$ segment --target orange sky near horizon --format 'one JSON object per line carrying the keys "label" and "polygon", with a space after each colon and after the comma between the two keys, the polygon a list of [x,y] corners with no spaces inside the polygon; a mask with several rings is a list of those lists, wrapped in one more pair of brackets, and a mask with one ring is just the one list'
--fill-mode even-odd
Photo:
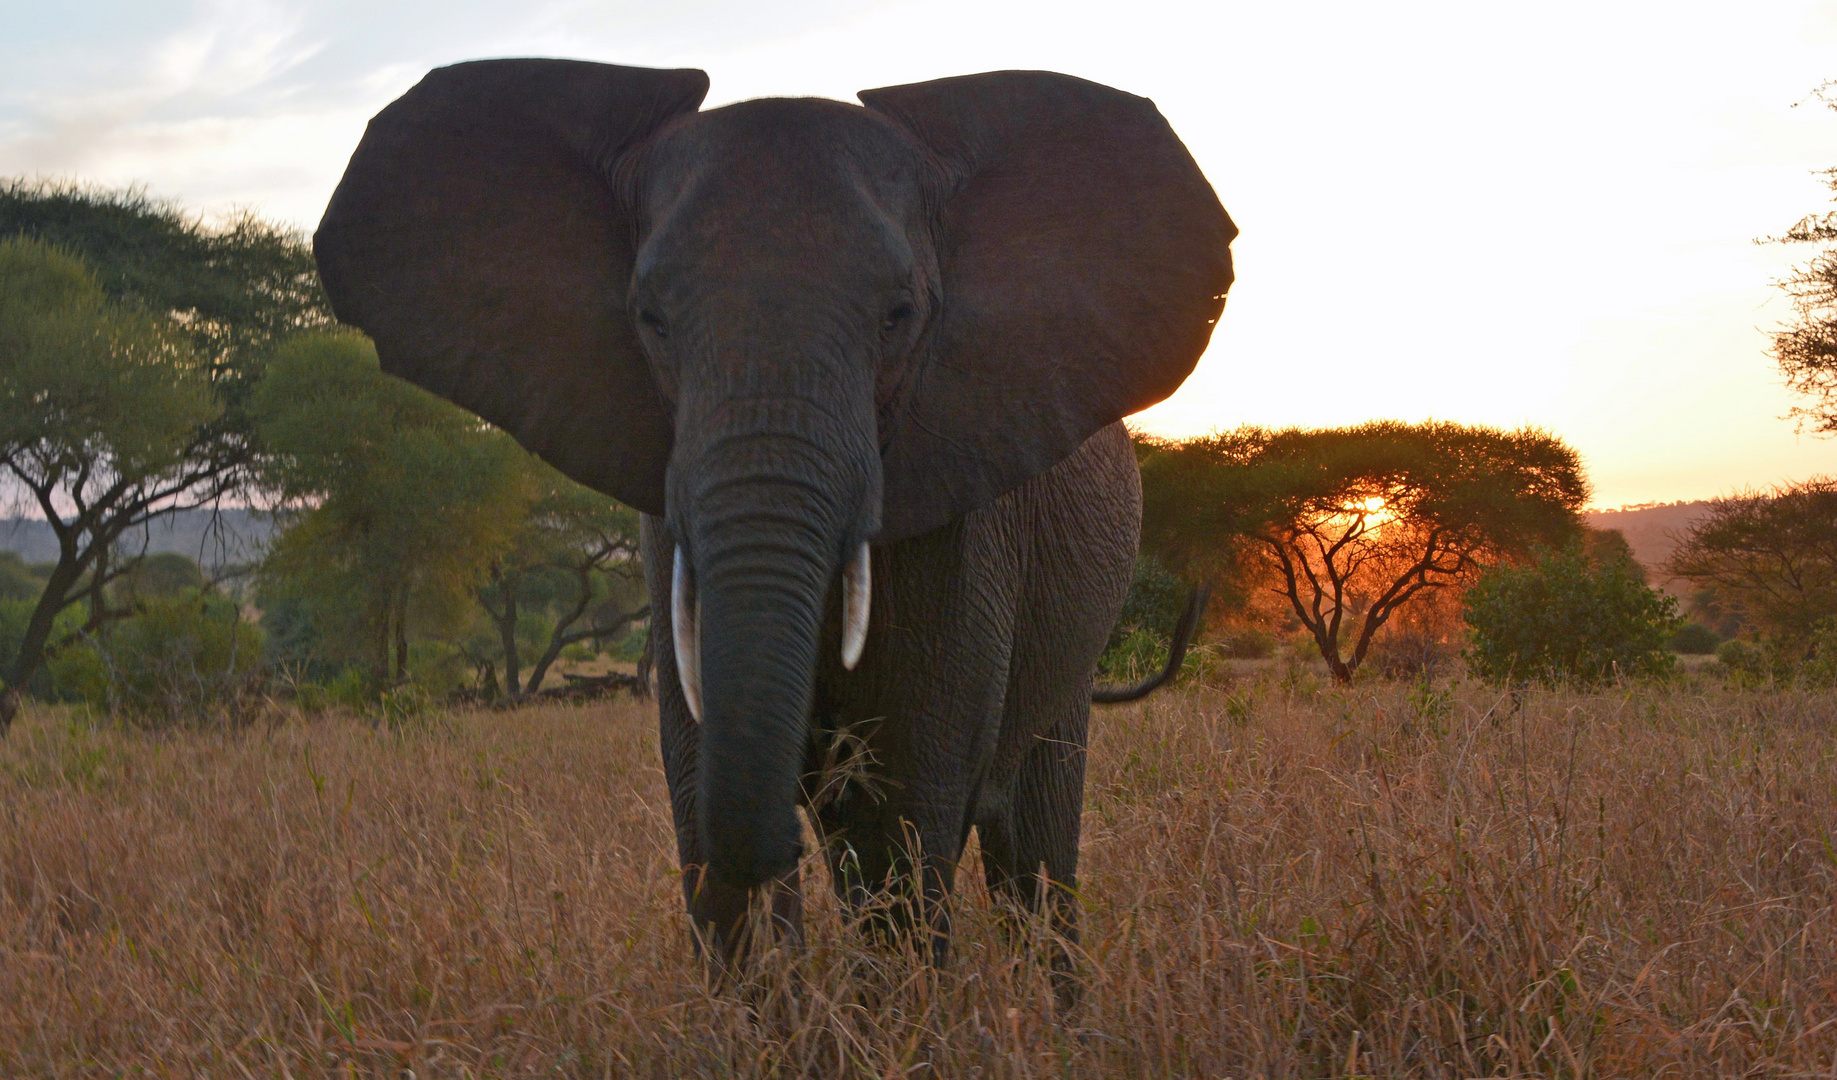
{"label": "orange sky near horizon", "polygon": [[1239,276],[1209,352],[1181,391],[1131,423],[1175,437],[1241,424],[1328,426],[1386,417],[1546,427],[1584,454],[1600,506],[1689,499],[1837,471],[1837,441],[1796,434],[1766,335],[1791,313],[1771,282],[1811,253],[1752,243],[1830,205],[1816,170],[1837,166],[1837,116],[1807,95],[1837,70],[1837,3],[1787,0],[1727,4],[1557,1],[1533,7],[1446,2],[1313,4],[971,0],[639,2],[436,0],[81,0],[54,6],[5,0],[8,32],[0,43],[0,174],[134,184],[214,215],[239,206],[310,229],[370,116],[435,65],[482,56],[548,55],[708,70],[712,105],[774,93],[850,98],[863,88],[1013,66],[1057,69],[1152,97],[1191,148],[1243,232],[1234,247]]}

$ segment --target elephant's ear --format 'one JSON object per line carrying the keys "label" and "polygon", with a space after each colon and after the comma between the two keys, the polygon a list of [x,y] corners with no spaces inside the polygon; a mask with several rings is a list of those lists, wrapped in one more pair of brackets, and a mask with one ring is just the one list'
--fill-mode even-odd
{"label": "elephant's ear", "polygon": [[644,69],[568,61],[530,59],[473,62],[437,69],[371,121],[313,239],[320,272],[338,318],[371,334],[385,370],[431,390],[501,427],[568,476],[643,510],[661,512],[673,421],[655,386],[625,309],[635,245],[631,214],[613,187],[612,172],[619,158],[674,117],[697,110],[709,83],[702,71]]}
{"label": "elephant's ear", "polygon": [[1053,72],[1009,71],[864,91],[862,103],[900,123],[939,160],[944,174],[939,245],[944,297],[929,349],[909,376],[904,408],[885,439],[884,537],[914,535],[987,503],[1061,460],[1097,430],[1172,393],[1191,371],[1209,339],[1233,276],[1229,245],[1236,232],[1206,178],[1150,100]]}

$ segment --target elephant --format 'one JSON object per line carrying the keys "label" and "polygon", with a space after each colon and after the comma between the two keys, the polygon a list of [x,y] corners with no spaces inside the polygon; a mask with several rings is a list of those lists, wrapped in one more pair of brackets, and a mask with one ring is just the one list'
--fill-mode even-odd
{"label": "elephant", "polygon": [[[1139,533],[1140,481],[1124,417],[1170,395],[1194,368],[1225,305],[1236,228],[1190,154],[1150,100],[1064,74],[1006,70],[860,92],[858,104],[818,98],[762,98],[703,111],[706,74],[549,59],[471,61],[437,69],[372,119],[313,237],[323,282],[338,317],[372,336],[384,368],[474,412],[577,481],[642,510],[661,741],[687,905],[698,942],[731,959],[750,910],[771,909],[784,933],[799,934],[800,805],[823,843],[833,884],[851,910],[872,911],[944,962],[954,870],[974,828],[990,887],[1075,940],[1078,844],[1094,667],[1130,585]],[[839,755],[849,782],[822,784]]]}

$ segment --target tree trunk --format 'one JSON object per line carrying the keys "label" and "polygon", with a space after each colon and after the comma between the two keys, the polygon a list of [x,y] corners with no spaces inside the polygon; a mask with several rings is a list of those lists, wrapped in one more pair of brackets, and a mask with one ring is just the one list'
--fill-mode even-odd
{"label": "tree trunk", "polygon": [[576,603],[566,616],[558,620],[552,631],[547,648],[532,671],[529,682],[524,692],[533,694],[539,690],[548,669],[559,655],[560,651],[571,640],[567,636],[567,631],[584,613],[592,601],[591,574],[592,566],[576,567],[579,592]]}
{"label": "tree trunk", "polygon": [[367,631],[368,666],[370,678],[370,692],[379,693],[389,685],[389,658],[391,599],[388,592],[371,596],[368,604],[369,612]]}
{"label": "tree trunk", "polygon": [[408,600],[408,592],[407,585],[398,586],[395,599],[393,624],[394,638],[394,685],[399,685],[406,680],[407,674],[408,648],[406,629],[406,612]]}
{"label": "tree trunk", "polygon": [[4,733],[19,710],[24,689],[44,664],[55,619],[82,573],[82,561],[71,545],[61,545],[60,557],[33,612],[3,681],[6,688],[0,699],[0,734]]}
{"label": "tree trunk", "polygon": [[506,695],[516,697],[521,692],[520,675],[521,666],[516,637],[518,610],[513,579],[505,576],[499,568],[494,568],[493,573],[502,601],[502,610],[489,612],[498,627],[503,654]]}
{"label": "tree trunk", "polygon": [[[574,620],[570,619],[565,622],[559,623],[552,634],[546,650],[532,671],[527,692],[534,693],[539,690],[548,670],[558,658],[561,651],[568,645],[597,635],[592,630],[573,634],[563,633]],[[617,625],[604,633],[610,634],[648,616],[650,608],[646,605],[633,612],[622,615]]]}

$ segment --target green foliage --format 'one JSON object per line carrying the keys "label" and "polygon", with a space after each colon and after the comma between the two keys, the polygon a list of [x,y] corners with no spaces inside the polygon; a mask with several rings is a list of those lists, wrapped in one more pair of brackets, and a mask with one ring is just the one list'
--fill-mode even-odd
{"label": "green foliage", "polygon": [[212,394],[209,371],[169,323],[109,303],[92,274],[79,259],[33,240],[0,239],[0,460],[40,478],[100,469],[111,484],[131,484],[181,468],[194,430],[222,412]]}
{"label": "green foliage", "polygon": [[1837,617],[1827,617],[1814,624],[1810,632],[1802,637],[1773,636],[1754,639],[1735,638],[1724,642],[1715,650],[1719,666],[1727,679],[1736,686],[1750,688],[1771,685],[1779,687],[1802,686],[1809,689],[1830,689],[1837,686]]}
{"label": "green foliage", "polygon": [[[35,601],[43,590],[45,578],[24,563],[20,556],[13,552],[0,552],[0,602]],[[9,655],[0,650],[0,656]]]}
{"label": "green foliage", "polygon": [[1477,676],[1497,682],[1531,681],[1591,684],[1622,676],[1657,676],[1669,672],[1674,662],[1668,643],[1683,623],[1674,600],[1647,587],[1629,559],[1591,560],[1580,543],[1559,551],[1546,552],[1528,565],[1495,568],[1482,576],[1466,593],[1464,616],[1473,640],[1466,658]]}
{"label": "green foliage", "polygon": [[1670,571],[1699,585],[1717,611],[1733,611],[1759,635],[1804,649],[1821,621],[1837,608],[1837,479],[1817,478],[1761,491],[1747,491],[1711,502],[1708,514],[1690,527],[1667,564]]}
{"label": "green foliage", "polygon": [[[256,448],[244,404],[269,349],[284,336],[333,321],[304,238],[244,214],[224,229],[208,229],[172,207],[139,194],[18,181],[0,184],[0,464],[10,483],[30,497],[60,540],[60,558],[45,576],[41,594],[11,655],[0,657],[0,732],[16,713],[21,687],[35,686],[47,653],[61,647],[64,614],[86,594],[98,594],[123,567],[114,558],[122,538],[161,514],[214,503],[249,484]],[[83,629],[94,636],[116,612],[92,602]]]}
{"label": "green foliage", "polygon": [[1708,655],[1715,652],[1722,639],[1713,629],[1699,622],[1686,622],[1673,636],[1669,646],[1673,652],[1689,655]]}
{"label": "green foliage", "polygon": [[1837,618],[1827,617],[1815,626],[1798,673],[1802,683],[1808,687],[1818,689],[1830,689],[1837,686]]}
{"label": "green foliage", "polygon": [[1763,685],[1771,681],[1785,682],[1791,679],[1793,664],[1780,651],[1763,643],[1736,638],[1722,643],[1716,650],[1718,664],[1731,682],[1738,686],[1751,687]]}
{"label": "green foliage", "polygon": [[1130,588],[1118,621],[1111,633],[1107,649],[1115,648],[1135,631],[1144,630],[1160,638],[1164,646],[1184,611],[1190,589],[1182,580],[1151,555],[1142,555],[1137,558]]}
{"label": "green foliage", "polygon": [[150,553],[134,561],[116,584],[117,589],[133,597],[165,597],[207,589],[207,582],[199,565],[190,557],[178,552]]}
{"label": "green foliage", "polygon": [[[11,658],[17,656],[39,602],[36,595],[30,600],[0,600],[0,658]],[[65,641],[75,638],[85,622],[84,613],[80,607],[65,607],[54,616],[48,639],[52,641]],[[36,695],[49,698],[59,695],[47,671],[41,666],[24,681],[23,688]]]}
{"label": "green foliage", "polygon": [[[1123,684],[1135,683],[1161,671],[1168,659],[1169,639],[1146,628],[1138,627],[1126,633],[1117,644],[1107,649],[1100,658],[1097,673],[1099,681]],[[1206,647],[1190,647],[1175,681],[1188,681],[1205,678],[1215,666],[1215,659]]]}
{"label": "green foliage", "polygon": [[194,350],[225,378],[246,388],[259,373],[261,359],[283,340],[308,328],[330,326],[334,320],[318,279],[311,251],[301,235],[243,212],[221,229],[208,228],[173,204],[157,201],[136,190],[112,191],[68,185],[16,181],[0,184],[0,238],[24,235],[84,259],[110,300],[157,317],[174,317]]}
{"label": "green foliage", "polygon": [[489,564],[508,549],[533,498],[530,459],[509,437],[422,390],[382,373],[371,343],[354,332],[304,335],[281,347],[251,406],[269,453],[264,479],[294,507],[263,569],[262,602],[293,603],[291,617],[304,620],[322,661],[363,666],[377,691],[404,678],[410,633],[452,633],[471,617],[470,592]]}
{"label": "green foliage", "polygon": [[145,600],[137,613],[59,652],[49,664],[53,680],[61,693],[142,722],[161,725],[221,716],[260,689],[263,677],[261,631],[240,618],[235,602],[211,593],[189,590]]}
{"label": "green foliage", "polygon": [[504,690],[514,694],[536,692],[555,661],[565,658],[584,659],[619,637],[646,614],[637,513],[530,458],[530,478],[536,497],[518,526],[509,549],[493,562],[489,576],[475,593],[490,627],[482,626],[464,646],[476,665],[503,671]]}
{"label": "green foliage", "polygon": [[[9,692],[0,695],[0,731],[10,722],[19,690],[32,684],[50,648],[60,614],[78,601],[80,592],[109,580],[111,551],[125,531],[193,497],[216,498],[227,483],[216,459],[200,451],[200,433],[221,418],[224,406],[214,390],[212,372],[173,320],[110,301],[90,270],[76,257],[35,240],[14,236],[0,241],[0,465],[10,483],[30,496],[60,539],[60,560],[45,577],[32,612],[0,664]],[[92,605],[89,630],[98,629],[106,612]]]}
{"label": "green foliage", "polygon": [[[1110,682],[1133,682],[1159,671],[1167,660],[1172,634],[1185,610],[1192,589],[1151,555],[1140,555],[1136,561],[1131,586],[1123,608],[1098,665],[1099,677]],[[1193,648],[1183,664],[1180,679],[1199,673],[1209,658],[1201,658],[1202,649]]]}

